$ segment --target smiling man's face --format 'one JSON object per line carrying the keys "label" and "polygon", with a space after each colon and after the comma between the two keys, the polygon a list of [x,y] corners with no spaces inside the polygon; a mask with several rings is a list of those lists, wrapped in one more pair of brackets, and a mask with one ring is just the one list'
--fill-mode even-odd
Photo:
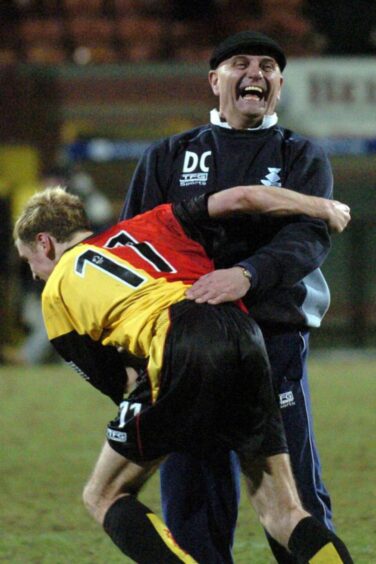
{"label": "smiling man's face", "polygon": [[261,122],[264,116],[273,114],[280,95],[283,80],[279,66],[273,57],[269,56],[239,54],[225,60],[214,70],[209,72],[209,81],[215,95],[219,97],[219,109],[221,117],[225,119],[231,127],[238,129],[245,129],[251,127],[257,127]]}

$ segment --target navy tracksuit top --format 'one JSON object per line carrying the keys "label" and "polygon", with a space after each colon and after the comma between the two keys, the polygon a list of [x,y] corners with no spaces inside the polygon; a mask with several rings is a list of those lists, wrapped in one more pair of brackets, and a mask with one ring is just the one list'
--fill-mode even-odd
{"label": "navy tracksuit top", "polygon": [[[235,130],[212,124],[207,124],[156,142],[149,147],[139,162],[130,185],[121,218],[128,218],[166,202],[177,202],[205,192],[219,191],[233,186],[259,184],[285,187],[305,194],[332,198],[333,181],[330,163],[321,148],[309,140],[278,125],[258,130]],[[263,326],[272,329],[281,329],[318,327],[329,306],[329,290],[320,268],[330,249],[330,237],[324,221],[304,216],[275,218],[253,214],[221,221],[225,226],[227,241],[218,251],[216,262],[217,268],[242,265],[253,274],[252,288],[244,299],[254,318]]]}

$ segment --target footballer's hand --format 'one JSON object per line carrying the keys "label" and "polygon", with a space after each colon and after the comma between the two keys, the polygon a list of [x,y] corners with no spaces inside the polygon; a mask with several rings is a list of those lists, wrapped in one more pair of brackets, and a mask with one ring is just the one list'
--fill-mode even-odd
{"label": "footballer's hand", "polygon": [[346,227],[351,219],[350,210],[349,206],[341,202],[334,200],[328,200],[328,216],[327,220],[330,231],[334,233],[341,233]]}
{"label": "footballer's hand", "polygon": [[186,297],[198,303],[220,304],[225,302],[234,301],[245,296],[250,287],[250,280],[244,276],[243,269],[237,266],[227,269],[219,269],[203,276],[196,282],[192,286],[186,293]]}

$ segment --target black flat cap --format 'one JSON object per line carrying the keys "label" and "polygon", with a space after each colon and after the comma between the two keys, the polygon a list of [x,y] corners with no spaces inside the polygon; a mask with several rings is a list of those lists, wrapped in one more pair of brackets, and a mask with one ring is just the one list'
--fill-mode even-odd
{"label": "black flat cap", "polygon": [[211,69],[216,69],[221,62],[237,54],[244,54],[267,55],[272,56],[277,62],[282,72],[286,65],[286,58],[282,49],[277,42],[266,35],[259,32],[251,31],[242,31],[228,37],[219,44],[214,50],[211,58],[209,62]]}

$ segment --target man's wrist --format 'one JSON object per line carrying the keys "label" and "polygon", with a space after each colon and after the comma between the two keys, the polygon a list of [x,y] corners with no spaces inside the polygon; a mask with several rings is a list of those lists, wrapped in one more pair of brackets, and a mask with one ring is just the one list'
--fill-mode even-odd
{"label": "man's wrist", "polygon": [[241,269],[241,270],[244,277],[249,281],[250,287],[252,287],[252,277],[253,279],[251,272],[246,268],[240,265],[237,266]]}

